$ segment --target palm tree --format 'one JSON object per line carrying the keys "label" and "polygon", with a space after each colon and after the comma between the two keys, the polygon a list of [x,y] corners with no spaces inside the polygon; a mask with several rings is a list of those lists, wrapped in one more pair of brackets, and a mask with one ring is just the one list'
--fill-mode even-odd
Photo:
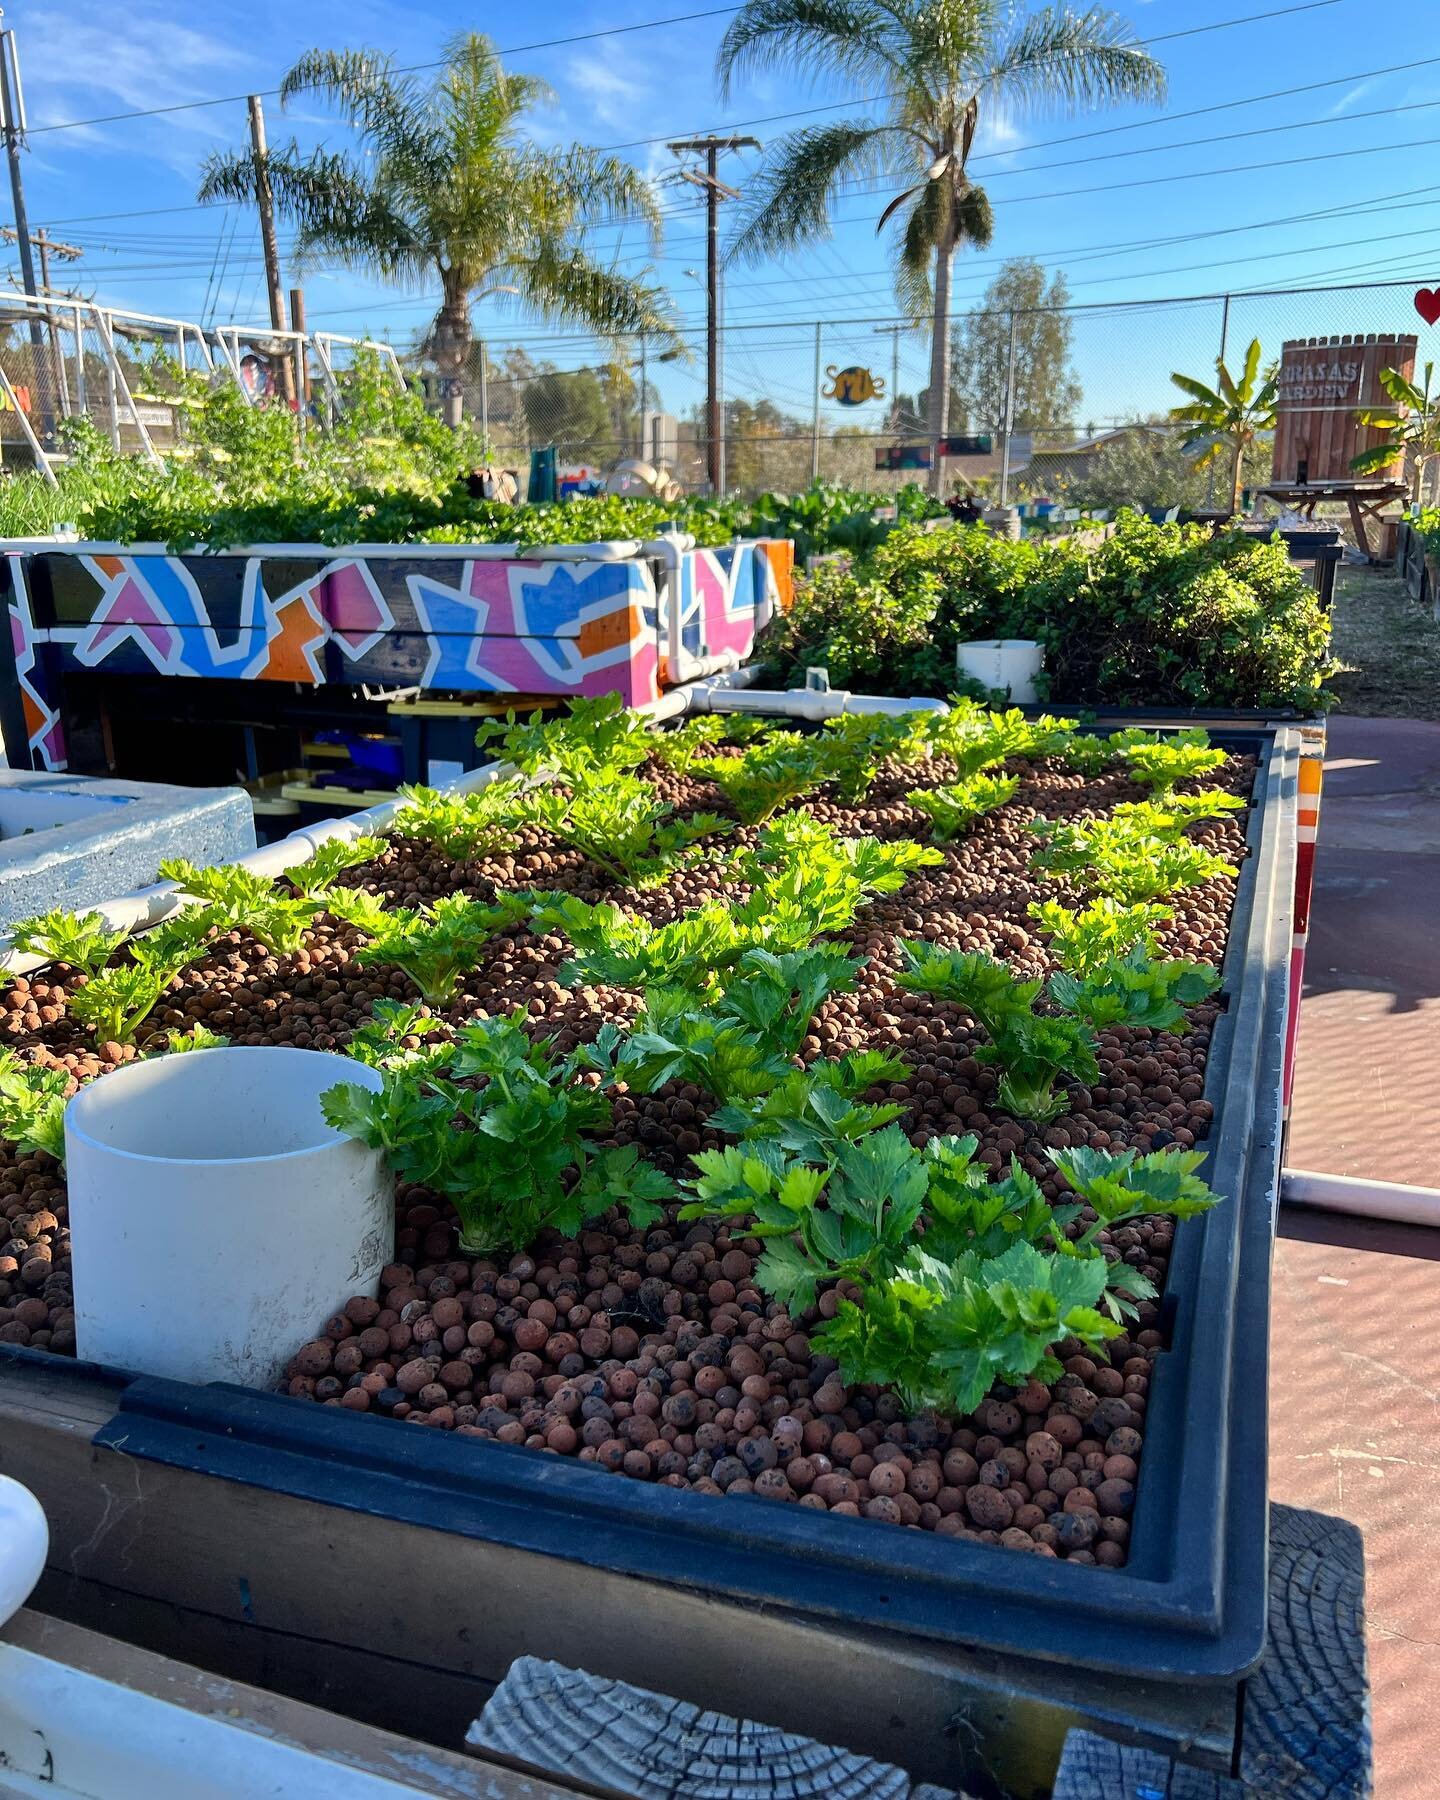
{"label": "palm tree", "polygon": [[[754,184],[728,255],[751,262],[829,235],[831,202],[846,181],[869,177],[906,184],[878,214],[877,233],[898,219],[896,291],[908,316],[932,321],[928,422],[930,437],[943,438],[948,428],[951,271],[957,246],[988,244],[993,223],[989,199],[969,178],[967,162],[980,124],[993,111],[1071,109],[1164,97],[1165,75],[1118,16],[1097,6],[1076,14],[1058,3],[1016,20],[1008,0],[748,0],[725,33],[718,55],[718,74],[726,94],[737,74],[774,72],[792,84],[798,70],[817,84],[836,79],[876,99],[877,115],[798,129],[779,140]],[[934,480],[943,481],[937,449]]]}
{"label": "palm tree", "polygon": [[[293,139],[264,160],[277,207],[297,226],[296,253],[301,265],[327,257],[406,288],[422,289],[438,274],[442,298],[428,341],[447,394],[446,421],[458,426],[463,412],[462,374],[472,341],[471,298],[483,287],[503,286],[542,319],[586,328],[609,340],[639,334],[676,343],[663,290],[598,260],[586,248],[587,229],[599,221],[642,221],[658,243],[660,213],[652,185],[629,163],[589,148],[541,149],[521,136],[521,119],[550,90],[536,78],[506,72],[488,38],[471,32],[449,42],[438,77],[424,84],[395,70],[393,58],[366,51],[310,51],[300,58],[281,83],[282,104],[311,92],[335,102],[358,134],[360,155],[320,149],[303,156]],[[208,158],[198,195],[201,202],[256,200],[256,158],[247,152]]]}
{"label": "palm tree", "polygon": [[1214,389],[1195,379],[1175,372],[1170,380],[1191,398],[1193,403],[1170,410],[1171,421],[1195,428],[1181,447],[1186,451],[1199,450],[1194,466],[1203,469],[1228,451],[1231,459],[1231,512],[1240,510],[1244,457],[1261,433],[1275,429],[1278,374],[1273,366],[1261,376],[1261,347],[1258,338],[1250,343],[1239,381],[1232,377],[1223,359],[1216,359],[1217,384]]}
{"label": "palm tree", "polygon": [[1349,464],[1355,474],[1375,474],[1384,472],[1402,458],[1410,477],[1412,502],[1420,502],[1427,472],[1440,456],[1440,392],[1434,388],[1434,363],[1425,363],[1422,387],[1391,367],[1379,371],[1379,383],[1394,404],[1390,409],[1359,409],[1355,416],[1358,424],[1385,433],[1385,441],[1359,453]]}

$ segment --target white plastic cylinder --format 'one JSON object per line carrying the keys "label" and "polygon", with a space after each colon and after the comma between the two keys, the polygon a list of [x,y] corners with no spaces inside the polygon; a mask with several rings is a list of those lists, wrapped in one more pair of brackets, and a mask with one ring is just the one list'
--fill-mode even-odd
{"label": "white plastic cylinder", "polygon": [[0,1475],[0,1563],[0,1627],[24,1605],[43,1572],[48,1552],[48,1525],[40,1503],[30,1491],[11,1478]]}
{"label": "white plastic cylinder", "polygon": [[293,1355],[353,1295],[371,1293],[393,1252],[393,1182],[378,1153],[334,1132],[324,1121],[319,1096],[338,1082],[380,1087],[379,1072],[338,1054],[284,1047],[227,1047],[166,1056],[129,1065],[84,1086],[66,1108],[65,1130],[77,1351],[85,1359],[176,1379],[272,1387]]}
{"label": "white plastic cylinder", "polygon": [[1004,691],[1012,702],[1018,704],[1033,703],[1038,699],[1034,680],[1043,665],[1043,647],[1038,641],[1015,639],[992,639],[963,642],[957,646],[957,670],[987,688]]}

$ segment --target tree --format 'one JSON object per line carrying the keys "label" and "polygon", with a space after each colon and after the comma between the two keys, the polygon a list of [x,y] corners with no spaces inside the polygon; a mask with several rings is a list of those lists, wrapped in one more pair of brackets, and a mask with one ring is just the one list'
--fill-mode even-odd
{"label": "tree", "polygon": [[1379,373],[1380,384],[1395,405],[1389,409],[1361,409],[1355,414],[1358,424],[1386,433],[1386,441],[1358,454],[1349,465],[1355,474],[1373,474],[1387,469],[1402,457],[1410,478],[1412,502],[1420,502],[1427,470],[1440,456],[1440,390],[1432,389],[1434,363],[1426,362],[1423,373],[1423,386],[1418,386],[1391,367]]}
{"label": "tree", "polygon": [[[661,289],[597,260],[585,243],[591,226],[601,221],[642,221],[658,243],[660,213],[652,185],[631,164],[584,146],[543,150],[522,136],[523,116],[550,91],[533,77],[506,73],[488,38],[471,32],[448,42],[439,74],[427,84],[397,70],[391,57],[365,51],[308,51],[281,83],[282,103],[312,93],[336,102],[357,133],[359,154],[319,149],[304,157],[293,140],[266,156],[276,207],[295,223],[297,260],[333,259],[400,286],[416,288],[438,275],[442,297],[428,343],[446,392],[446,421],[458,426],[463,414],[463,375],[472,340],[471,301],[487,285],[515,288],[521,305],[544,320],[582,327],[608,338],[644,332],[668,345],[677,341]],[[256,164],[249,151],[207,158],[199,192],[201,202],[254,200]]]}
{"label": "tree", "polygon": [[[909,316],[932,324],[929,435],[939,439],[948,429],[952,265],[961,243],[988,244],[993,223],[989,199],[969,178],[967,164],[982,118],[1000,110],[1078,109],[1128,100],[1163,100],[1165,75],[1118,16],[1096,5],[1076,14],[1057,4],[1018,18],[1006,0],[746,0],[721,41],[717,69],[725,92],[739,73],[777,74],[792,84],[797,71],[817,85],[836,81],[882,99],[876,115],[804,127],[780,139],[753,185],[729,256],[754,261],[830,234],[830,204],[845,183],[870,177],[904,183],[879,212],[877,234],[894,222],[897,296]],[[938,492],[944,475],[937,455],[934,480]]]}
{"label": "tree", "polygon": [[1011,431],[1038,432],[1069,430],[1083,393],[1070,361],[1073,326],[1065,309],[1070,298],[1064,275],[1058,272],[1047,281],[1045,270],[1035,259],[1020,257],[1006,262],[988,287],[980,307],[961,320],[951,363],[952,410],[957,401],[976,429],[999,437],[1004,428],[1011,364],[1011,328],[1014,323],[1014,395],[1009,420]]}
{"label": "tree", "polygon": [[544,370],[522,390],[522,406],[531,444],[554,444],[561,460],[595,460],[609,453],[613,427],[602,381],[594,369],[584,368],[571,371]]}
{"label": "tree", "polygon": [[1166,423],[1137,423],[1107,444],[1096,455],[1085,473],[1058,482],[1065,504],[1086,511],[1131,507],[1141,511],[1205,507],[1208,484],[1194,457],[1186,454]]}
{"label": "tree", "polygon": [[1278,374],[1273,366],[1261,375],[1261,347],[1258,338],[1251,341],[1238,383],[1230,374],[1223,359],[1216,359],[1217,385],[1214,389],[1195,379],[1175,372],[1170,380],[1193,399],[1191,404],[1171,409],[1170,420],[1193,428],[1182,449],[1197,452],[1195,467],[1204,468],[1228,452],[1230,459],[1232,513],[1240,509],[1244,457],[1260,434],[1274,430]]}

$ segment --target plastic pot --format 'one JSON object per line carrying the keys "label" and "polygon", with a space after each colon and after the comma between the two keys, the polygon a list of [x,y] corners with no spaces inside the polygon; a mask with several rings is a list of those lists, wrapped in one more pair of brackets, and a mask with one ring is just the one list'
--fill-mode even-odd
{"label": "plastic pot", "polygon": [[283,1047],[228,1047],[173,1055],[130,1065],[84,1086],[67,1107],[65,1126],[77,1347],[80,1357],[175,1379],[272,1386],[293,1354],[352,1295],[372,1291],[393,1252],[393,1182],[377,1153],[331,1130],[321,1114],[320,1095],[341,1081],[379,1088],[378,1072],[340,1055]]}
{"label": "plastic pot", "polygon": [[1034,703],[1038,697],[1034,682],[1043,664],[1043,648],[1038,641],[1015,639],[990,639],[963,642],[957,646],[957,666],[959,673],[978,682],[987,689],[1005,691],[1012,702],[1019,704]]}

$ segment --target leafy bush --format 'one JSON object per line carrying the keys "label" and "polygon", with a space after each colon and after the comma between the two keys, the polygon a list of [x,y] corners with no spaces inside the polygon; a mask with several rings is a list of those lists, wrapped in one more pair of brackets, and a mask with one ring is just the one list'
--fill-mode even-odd
{"label": "leafy bush", "polygon": [[1159,526],[1123,511],[1110,538],[1088,547],[1066,540],[1045,544],[996,538],[980,525],[929,532],[902,526],[848,573],[827,568],[798,579],[795,605],[764,640],[765,678],[779,685],[797,684],[810,664],[828,664],[834,684],[896,695],[944,693],[953,683],[957,643],[987,637],[1036,637],[1045,647],[1044,687],[1052,702],[1311,709],[1325,705],[1322,668],[1330,626],[1310,585],[1280,545],[1236,531],[1213,536],[1204,527]]}

